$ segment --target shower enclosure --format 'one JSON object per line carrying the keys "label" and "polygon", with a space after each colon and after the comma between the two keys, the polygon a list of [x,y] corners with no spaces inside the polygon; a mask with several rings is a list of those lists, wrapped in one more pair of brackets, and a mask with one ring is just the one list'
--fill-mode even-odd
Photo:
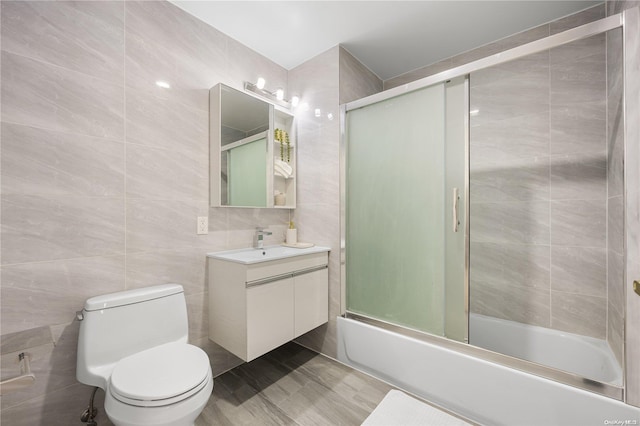
{"label": "shower enclosure", "polygon": [[346,316],[444,344],[527,371],[621,399],[623,386],[624,348],[624,195],[623,48],[619,14],[495,55],[344,106],[344,201],[344,237],[346,253]]}
{"label": "shower enclosure", "polygon": [[[348,301],[350,310],[426,332],[466,340],[463,298],[446,297],[445,281],[458,282],[458,290],[464,289],[464,227],[464,201],[460,200],[465,191],[465,182],[464,159],[465,142],[462,121],[465,105],[466,78],[438,84],[348,113],[347,124],[349,130],[347,202],[347,257]],[[457,132],[448,111],[456,109],[452,106],[457,104]],[[458,312],[449,319],[444,313],[448,309]],[[452,205],[450,215],[442,207],[446,204]]]}

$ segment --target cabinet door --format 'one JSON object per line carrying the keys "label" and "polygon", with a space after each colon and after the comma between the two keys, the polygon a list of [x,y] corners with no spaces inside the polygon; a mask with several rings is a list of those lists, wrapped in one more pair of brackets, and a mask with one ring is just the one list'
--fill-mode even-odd
{"label": "cabinet door", "polygon": [[282,280],[247,288],[247,362],[293,339],[294,335],[293,319],[294,315],[294,305],[293,278],[288,278]]}
{"label": "cabinet door", "polygon": [[317,271],[297,276],[294,278],[295,308],[295,338],[311,330],[328,321],[328,268]]}

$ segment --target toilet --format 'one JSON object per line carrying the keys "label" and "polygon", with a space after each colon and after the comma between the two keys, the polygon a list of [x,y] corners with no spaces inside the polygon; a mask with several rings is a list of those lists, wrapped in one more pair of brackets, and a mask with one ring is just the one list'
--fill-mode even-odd
{"label": "toilet", "polygon": [[80,323],[76,377],[81,383],[102,388],[105,392],[105,413],[116,426],[191,426],[200,414],[210,398],[213,388],[213,378],[208,356],[203,350],[188,343],[188,319],[183,287],[177,284],[167,284],[98,296],[88,299],[79,315]]}

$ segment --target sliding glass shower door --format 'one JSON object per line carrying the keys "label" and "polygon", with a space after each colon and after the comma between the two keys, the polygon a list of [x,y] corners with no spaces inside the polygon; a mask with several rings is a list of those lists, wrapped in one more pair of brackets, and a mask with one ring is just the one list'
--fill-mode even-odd
{"label": "sliding glass shower door", "polygon": [[[440,84],[347,112],[346,165],[346,237],[347,311],[438,335],[449,334],[462,341],[466,334],[464,287],[464,249],[465,163],[464,134],[456,135],[458,143],[448,144],[446,104],[452,99],[460,103],[461,117],[464,117],[464,80]],[[456,283],[451,283],[462,299],[455,303],[446,303],[447,272],[450,268]],[[445,307],[450,305],[458,313],[457,330],[448,330]],[[448,169],[454,164],[459,165],[457,174]],[[454,152],[460,157],[456,159],[446,157]]]}
{"label": "sliding glass shower door", "polygon": [[[346,316],[386,329],[621,400],[625,385],[625,351],[624,338],[627,255],[624,244],[629,215],[625,216],[630,142],[625,131],[625,62],[626,18],[635,23],[636,13],[623,13],[574,28],[349,104],[344,107],[343,217],[346,283]],[[471,344],[464,345],[414,333],[412,329]],[[581,354],[581,363],[575,363],[576,350]]]}

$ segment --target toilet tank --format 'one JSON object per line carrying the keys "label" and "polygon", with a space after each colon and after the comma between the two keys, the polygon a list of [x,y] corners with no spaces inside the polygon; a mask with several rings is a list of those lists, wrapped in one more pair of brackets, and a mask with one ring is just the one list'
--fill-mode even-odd
{"label": "toilet tank", "polygon": [[81,383],[106,388],[106,383],[116,363],[124,357],[165,343],[176,342],[188,342],[188,321],[183,286],[176,284],[166,284],[93,297],[87,300],[82,311],[83,318],[80,324],[78,344],[77,378]]}

